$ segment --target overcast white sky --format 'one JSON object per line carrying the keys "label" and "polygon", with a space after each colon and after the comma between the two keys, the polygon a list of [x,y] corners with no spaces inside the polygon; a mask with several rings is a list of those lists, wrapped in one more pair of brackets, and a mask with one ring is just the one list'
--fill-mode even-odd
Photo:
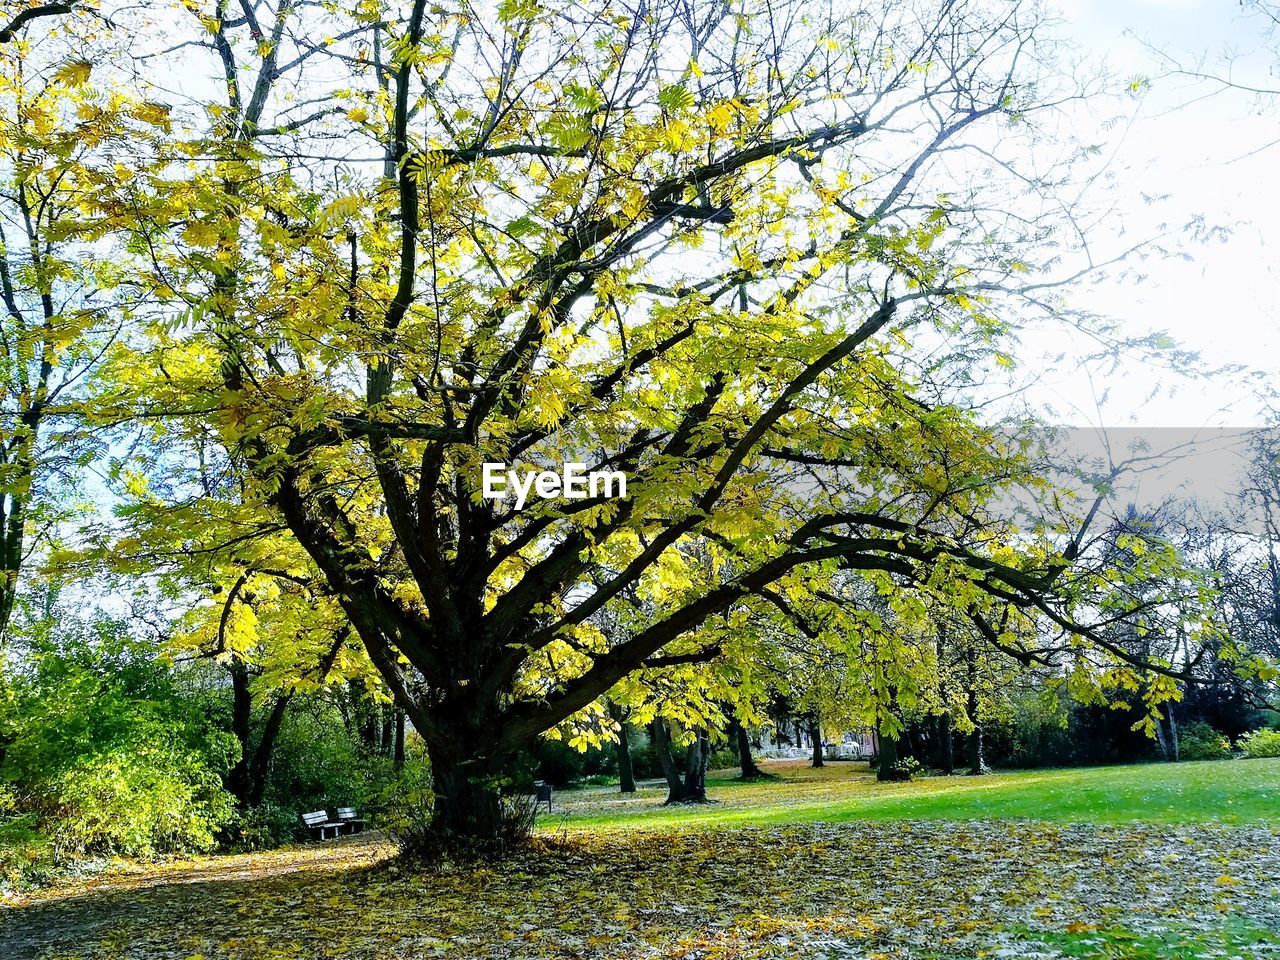
{"label": "overcast white sky", "polygon": [[[1280,296],[1280,271],[1274,261],[1280,242],[1280,184],[1274,172],[1280,167],[1280,136],[1280,99],[1261,107],[1255,97],[1230,91],[1204,97],[1221,86],[1170,76],[1153,47],[1186,64],[1221,73],[1232,56],[1236,78],[1280,89],[1280,42],[1268,44],[1263,19],[1243,16],[1238,0],[1056,0],[1068,35],[1084,50],[1105,57],[1118,76],[1146,75],[1154,79],[1133,123],[1110,131],[1108,146],[1114,150],[1116,212],[1130,238],[1154,231],[1158,223],[1179,223],[1202,214],[1210,225],[1231,228],[1224,240],[1185,246],[1190,261],[1176,259],[1147,264],[1150,279],[1140,287],[1121,281],[1104,282],[1084,295],[1089,308],[1125,320],[1128,329],[1162,328],[1202,356],[1206,367],[1240,363],[1256,372],[1254,379],[1241,374],[1215,376],[1210,380],[1184,380],[1134,366],[1123,376],[1089,378],[1067,366],[1051,371],[1033,390],[1037,399],[1053,405],[1059,422],[1115,426],[1251,426],[1261,422],[1261,393],[1280,382],[1280,336],[1275,319]],[[1100,416],[1091,396],[1109,392]],[[1158,398],[1147,395],[1157,380],[1167,387]],[[1097,140],[1097,131],[1081,129],[1081,138]],[[1168,194],[1164,201],[1147,203],[1144,196]]]}

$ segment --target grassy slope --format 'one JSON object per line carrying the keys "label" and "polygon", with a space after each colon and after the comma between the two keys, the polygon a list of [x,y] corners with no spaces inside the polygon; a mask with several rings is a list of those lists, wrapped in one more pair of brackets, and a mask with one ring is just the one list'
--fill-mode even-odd
{"label": "grassy slope", "polygon": [[1238,761],[1140,765],[999,773],[977,779],[962,776],[922,778],[906,784],[877,784],[864,764],[834,763],[817,772],[800,763],[771,764],[782,780],[758,784],[742,784],[729,779],[713,779],[708,786],[717,803],[706,807],[662,807],[665,791],[651,788],[625,799],[611,790],[577,791],[564,794],[560,810],[541,821],[546,828],[577,828],[766,825],[811,821],[1014,818],[1087,823],[1122,823],[1126,822],[1243,824],[1280,821],[1280,760]]}

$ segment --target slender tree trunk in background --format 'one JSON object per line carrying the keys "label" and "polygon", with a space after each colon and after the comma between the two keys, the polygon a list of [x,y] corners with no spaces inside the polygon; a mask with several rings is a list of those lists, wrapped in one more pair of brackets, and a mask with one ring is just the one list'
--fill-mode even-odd
{"label": "slender tree trunk in background", "polygon": [[798,719],[793,722],[795,738],[795,744],[798,749],[803,749],[804,745],[804,737],[801,723]]}
{"label": "slender tree trunk in background", "polygon": [[394,704],[383,704],[381,708],[381,724],[379,750],[381,754],[388,757],[392,755],[394,748],[394,726],[397,709]]}
{"label": "slender tree trunk in background", "polygon": [[811,767],[816,768],[824,768],[823,743],[818,715],[814,713],[809,716],[809,735],[811,742],[812,752]]}
{"label": "slender tree trunk in background", "polygon": [[292,692],[279,693],[273,704],[260,734],[249,771],[247,787],[246,805],[251,807],[260,805],[263,799],[274,749],[285,713],[292,698]]}
{"label": "slender tree trunk in background", "polygon": [[636,787],[629,738],[629,729],[626,721],[627,713],[623,708],[612,702],[608,702],[607,707],[609,715],[619,727],[619,736],[617,748],[617,755],[619,775],[620,793],[636,793]]}
{"label": "slender tree trunk in background", "polygon": [[985,749],[982,725],[975,723],[974,728],[969,737],[968,748],[968,757],[969,775],[974,776],[983,775],[989,772],[985,759]]}
{"label": "slender tree trunk in background", "polygon": [[250,767],[253,761],[253,750],[251,740],[252,708],[248,669],[242,660],[232,659],[227,665],[232,685],[232,715],[231,724],[232,732],[240,746],[240,755],[229,771],[227,777],[227,788],[241,808],[249,806]]}
{"label": "slender tree trunk in background", "polygon": [[977,672],[976,655],[970,650],[967,665],[967,695],[966,706],[969,717],[973,724],[973,730],[969,737],[968,750],[969,776],[985,775],[989,771],[985,761],[985,750],[982,724],[979,720],[979,700],[977,686]]}
{"label": "slender tree trunk in background", "polygon": [[349,722],[352,726],[350,731],[368,753],[381,752],[380,734],[381,730],[381,713],[379,706],[363,683],[355,679],[350,679],[347,684],[348,699],[350,703]]}
{"label": "slender tree trunk in background", "polygon": [[405,749],[406,715],[403,709],[398,706],[395,709],[395,740],[393,754],[393,763],[396,770],[403,769],[405,761]]}
{"label": "slender tree trunk in background", "polygon": [[1169,737],[1172,749],[1172,759],[1176,762],[1180,761],[1180,745],[1178,728],[1174,712],[1173,704],[1171,703],[1168,709],[1168,715]]}
{"label": "slender tree trunk in background", "polygon": [[1167,762],[1172,762],[1174,758],[1166,734],[1165,721],[1162,719],[1155,724],[1156,740],[1161,753],[1162,758]]}
{"label": "slender tree trunk in background", "polygon": [[[255,746],[253,740],[253,700],[250,671],[244,661],[235,659],[226,666],[232,680],[232,731],[241,748],[240,758],[228,773],[227,786],[241,809],[262,804],[271,767],[271,762],[285,715],[296,693],[296,685],[276,690]],[[335,637],[333,645],[319,662],[319,678],[322,682],[327,677],[344,642],[348,630],[344,627]]]}
{"label": "slender tree trunk in background", "polygon": [[241,809],[257,806],[262,802],[274,749],[285,713],[292,698],[292,690],[278,693],[268,713],[255,746],[252,732],[253,704],[248,667],[243,661],[233,660],[227,667],[232,683],[232,731],[240,746],[240,756],[228,773],[227,788]]}
{"label": "slender tree trunk in background", "polygon": [[952,719],[950,713],[943,713],[939,719],[939,731],[941,751],[941,760],[944,773],[953,774],[955,769],[953,736],[952,729]]}
{"label": "slender tree trunk in background", "polygon": [[753,779],[762,777],[763,772],[755,762],[752,753],[752,746],[746,728],[734,719],[734,732],[741,770],[740,779]]}
{"label": "slender tree trunk in background", "polygon": [[624,723],[620,731],[619,741],[617,750],[619,773],[619,784],[621,793],[636,793],[636,786],[629,741],[629,730]]}

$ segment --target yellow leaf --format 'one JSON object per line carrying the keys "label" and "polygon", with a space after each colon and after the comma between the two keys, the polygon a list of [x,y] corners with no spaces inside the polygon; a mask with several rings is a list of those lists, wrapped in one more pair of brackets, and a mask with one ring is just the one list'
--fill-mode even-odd
{"label": "yellow leaf", "polygon": [[92,65],[86,61],[72,61],[59,68],[55,75],[55,80],[70,86],[78,86],[83,84],[88,80],[92,70]]}

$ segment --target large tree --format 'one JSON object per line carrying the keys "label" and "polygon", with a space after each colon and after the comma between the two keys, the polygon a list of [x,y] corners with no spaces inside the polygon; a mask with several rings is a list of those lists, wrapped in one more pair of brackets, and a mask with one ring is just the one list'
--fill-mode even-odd
{"label": "large tree", "polygon": [[[1081,91],[1061,80],[1036,12],[1021,3],[685,3],[359,3],[350,11],[283,0],[241,5],[193,0],[184,7],[199,23],[172,25],[184,72],[206,64],[220,94],[173,111],[174,151],[103,202],[130,205],[139,218],[135,247],[161,296],[148,342],[117,353],[118,404],[141,415],[173,457],[212,431],[232,454],[246,501],[272,513],[306,551],[429,748],[435,794],[433,836],[450,844],[501,835],[501,787],[512,756],[545,731],[567,723],[608,735],[602,696],[616,687],[709,663],[708,703],[753,680],[767,636],[746,624],[761,614],[787,621],[773,598],[818,598],[835,578],[864,578],[886,603],[923,608],[916,592],[974,615],[1012,604],[1012,616],[1079,633],[1081,578],[1063,579],[1078,543],[970,519],[1026,469],[1019,449],[976,423],[962,386],[999,352],[1002,335],[1055,309],[1047,265],[1064,262],[1055,231],[1077,213],[1052,194],[1063,174],[1038,147],[1041,118]],[[627,497],[503,502],[482,497],[481,463],[555,467],[568,460],[628,473]],[[838,626],[877,634],[867,612],[853,609]]]}

